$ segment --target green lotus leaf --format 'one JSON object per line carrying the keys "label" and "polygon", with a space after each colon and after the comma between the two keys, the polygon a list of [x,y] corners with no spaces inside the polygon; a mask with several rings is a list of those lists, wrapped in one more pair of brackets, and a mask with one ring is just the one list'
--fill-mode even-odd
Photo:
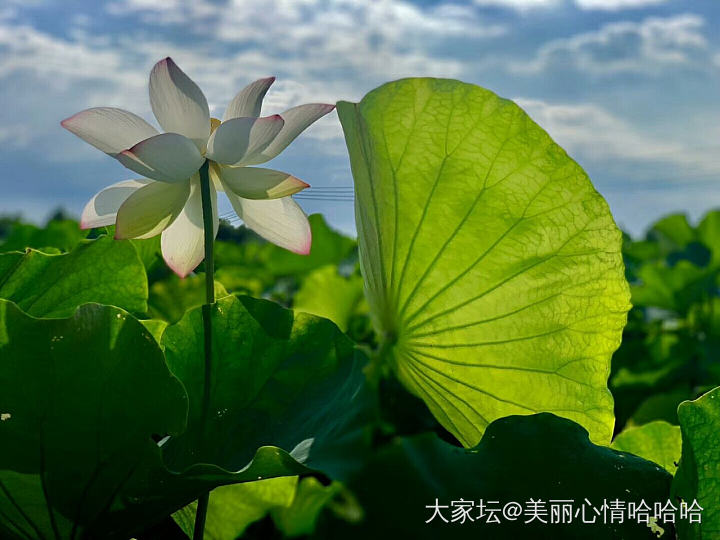
{"label": "green lotus leaf", "polygon": [[70,315],[81,304],[92,302],[118,306],[128,311],[140,313],[147,311],[148,286],[144,268],[134,247],[128,241],[117,241],[104,236],[96,240],[83,242],[69,253],[50,255],[31,249],[23,253],[13,252],[0,254],[0,298],[11,300],[30,315],[41,317],[61,317]]}
{"label": "green lotus leaf", "polygon": [[[326,515],[319,527],[317,538],[341,538],[345,540],[375,538],[411,538],[419,540],[492,538],[513,540],[518,539],[648,539],[657,538],[648,525],[632,520],[605,522],[589,507],[600,508],[606,499],[638,503],[643,499],[652,510],[654,502],[667,502],[672,477],[660,467],[633,455],[592,444],[584,428],[568,420],[546,413],[528,416],[513,416],[497,420],[488,427],[479,445],[471,450],[455,447],[430,434],[398,439],[372,456],[365,467],[347,484],[357,497],[365,515],[360,523],[353,525]],[[542,500],[547,513],[540,519],[533,519],[531,514],[522,513],[511,520],[498,513],[499,523],[487,523],[488,507],[501,508],[514,501],[527,510],[530,499]],[[551,500],[573,500],[573,518],[561,524],[551,522]],[[469,520],[452,522],[451,503],[462,499],[472,503]],[[447,522],[438,517],[426,523],[433,515],[431,507],[436,502],[449,507],[440,510]],[[662,538],[672,538],[672,527],[661,523],[667,534]],[[481,518],[480,499],[486,504],[485,518]],[[594,524],[582,523],[583,511],[587,520],[597,517]]]}
{"label": "green lotus leaf", "polygon": [[211,372],[211,398],[207,414],[203,412],[202,401],[204,389],[203,338],[201,308],[191,310],[176,324],[164,330],[162,343],[170,370],[183,382],[189,396],[188,429],[181,435],[172,438],[163,446],[163,455],[170,469],[184,471],[200,461],[230,473],[242,470],[252,459],[257,448],[268,445],[279,446],[304,466],[296,471],[320,470],[334,477],[345,475],[345,468],[353,465],[353,456],[367,436],[362,419],[373,409],[364,390],[363,357],[331,321],[284,309],[272,302],[243,297],[229,296],[217,301],[212,308],[213,334]]}
{"label": "green lotus leaf", "polygon": [[167,328],[162,337],[172,368],[183,384],[168,369],[157,342],[138,320],[116,307],[85,304],[67,319],[34,319],[9,302],[0,301],[0,485],[0,538],[126,538],[189,504],[201,494],[218,486],[323,471],[341,476],[348,473],[365,434],[362,360],[349,340],[329,321],[284,310],[269,302],[228,297],[215,304],[212,417],[203,429],[198,397],[202,392],[202,328],[199,309],[191,311],[177,324]]}
{"label": "green lotus leaf", "polygon": [[604,199],[596,192],[584,171],[515,104],[479,87],[451,80],[406,79],[380,86],[357,104],[344,102],[338,104],[355,180],[356,216],[361,263],[368,300],[376,329],[384,341],[385,359],[408,389],[423,399],[443,426],[467,446],[476,445],[488,423],[503,416],[548,411],[575,420],[587,428],[593,441],[609,443],[613,425],[612,397],[606,386],[611,354],[618,347],[630,300],[620,251],[621,237]]}
{"label": "green lotus leaf", "polygon": [[10,302],[0,301],[0,408],[3,420],[0,424],[0,538],[85,538],[101,531],[106,532],[114,514],[124,514],[133,504],[131,498],[120,496],[132,494],[144,463],[159,455],[158,447],[151,437],[179,433],[184,427],[188,399],[179,381],[168,371],[161,352],[154,340],[135,319],[117,308],[92,304],[83,306],[67,319],[35,319],[25,314]]}
{"label": "green lotus leaf", "polygon": [[710,540],[720,537],[720,454],[720,386],[705,394],[696,400],[683,402],[678,408],[678,414],[682,435],[682,454],[679,467],[673,483],[673,497],[682,499],[690,506],[696,499],[702,509],[701,523],[690,523],[689,519],[681,520],[678,529],[679,536],[684,540]]}
{"label": "green lotus leaf", "polygon": [[[150,238],[142,239],[132,239],[128,240],[135,248],[146,269],[148,275],[158,273],[162,274],[169,271],[163,259],[161,249],[161,235],[157,235]],[[99,236],[104,235],[114,239],[116,226],[115,225],[105,226],[92,230]]]}
{"label": "green lotus leaf", "polygon": [[346,331],[352,316],[357,313],[363,302],[363,282],[361,277],[357,275],[346,277],[339,275],[337,266],[326,266],[313,271],[305,277],[300,288],[294,297],[293,304],[294,309],[329,319],[335,323],[342,331]]}
{"label": "green lotus leaf", "polygon": [[614,438],[611,448],[639,456],[663,467],[671,474],[676,472],[681,452],[681,436],[679,427],[663,421],[656,421],[640,426],[626,428]]}

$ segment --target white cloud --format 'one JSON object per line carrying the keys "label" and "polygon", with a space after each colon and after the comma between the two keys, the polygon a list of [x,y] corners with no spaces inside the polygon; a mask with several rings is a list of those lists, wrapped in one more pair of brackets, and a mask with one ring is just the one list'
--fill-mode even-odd
{"label": "white cloud", "polygon": [[[624,9],[634,9],[662,4],[669,0],[573,0],[574,5],[583,10],[597,10],[614,11]],[[474,4],[484,7],[491,6],[504,7],[524,12],[537,9],[557,8],[569,3],[569,0],[474,0]]]}
{"label": "white cloud", "polygon": [[[550,103],[536,99],[516,98],[516,102],[570,154],[583,160],[606,164],[610,167],[616,165],[631,176],[636,173],[640,175],[655,174],[658,168],[670,166],[675,168],[668,173],[678,173],[678,179],[696,179],[720,174],[720,162],[717,158],[719,146],[708,147],[701,143],[709,133],[697,132],[695,141],[680,134],[668,134],[664,136],[645,132],[627,121],[594,104],[587,103],[577,104]],[[627,162],[644,163],[652,168],[641,168],[634,172]]]}
{"label": "white cloud", "polygon": [[575,2],[581,9],[594,10],[604,10],[611,11],[623,9],[634,9],[663,4],[669,0],[575,0]]}
{"label": "white cloud", "polygon": [[534,9],[556,7],[563,4],[563,0],[474,0],[475,4],[483,7],[490,6],[505,7],[523,11]]}
{"label": "white cloud", "polygon": [[[130,109],[152,120],[147,99],[147,78],[151,66],[162,57],[170,55],[204,89],[214,114],[221,114],[225,105],[243,85],[258,77],[278,74],[278,80],[269,94],[264,112],[278,112],[302,102],[360,98],[365,92],[384,81],[410,75],[463,77],[464,63],[432,50],[447,38],[458,37],[475,41],[503,35],[505,27],[483,23],[471,7],[452,4],[422,9],[405,0],[380,0],[371,3],[358,0],[268,0],[261,2],[230,0],[226,5],[208,1],[174,0],[118,0],[107,8],[112,15],[146,17],[151,26],[140,25],[134,30],[99,35],[88,32],[88,18],[75,16],[66,36],[51,34],[24,23],[8,11],[6,20],[0,19],[0,85],[5,85],[5,93],[15,92],[16,109],[4,125],[24,123],[31,134],[18,140],[27,146],[47,135],[47,118],[57,121],[77,110],[91,106],[106,105]],[[308,137],[341,141],[341,133],[336,119],[326,118],[308,131]],[[180,43],[163,37],[162,25],[181,25],[193,38]],[[69,159],[76,157],[64,139],[51,149],[49,157]],[[47,91],[56,96],[48,101]]]}
{"label": "white cloud", "polygon": [[596,31],[582,33],[566,38],[552,40],[541,46],[534,59],[529,62],[514,62],[510,68],[516,72],[533,74],[552,68],[566,69],[570,67],[598,75],[626,72],[655,73],[669,66],[688,65],[706,53],[707,43],[702,31],[705,23],[703,18],[694,14],[683,14],[665,18],[649,17],[640,22],[624,21],[605,24]]}

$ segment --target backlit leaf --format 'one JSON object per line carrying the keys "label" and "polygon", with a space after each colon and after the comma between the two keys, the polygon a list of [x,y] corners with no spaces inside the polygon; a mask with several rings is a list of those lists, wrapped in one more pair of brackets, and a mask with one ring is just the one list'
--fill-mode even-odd
{"label": "backlit leaf", "polygon": [[549,411],[576,421],[589,429],[591,440],[608,443],[614,424],[612,398],[606,386],[611,354],[618,347],[629,304],[620,250],[622,238],[602,197],[596,192],[584,171],[515,104],[477,86],[450,80],[406,79],[380,86],[358,103],[339,102],[338,111],[344,130],[355,181],[356,218],[361,262],[368,300],[378,335],[385,341],[386,358],[406,387],[425,401],[439,421],[466,446],[477,444],[487,424],[502,416]]}
{"label": "backlit leaf", "polygon": [[681,441],[680,428],[663,421],[656,421],[640,426],[627,428],[615,437],[611,447],[618,450],[631,453],[658,464],[666,469],[669,473],[674,474],[677,469],[681,451]]}

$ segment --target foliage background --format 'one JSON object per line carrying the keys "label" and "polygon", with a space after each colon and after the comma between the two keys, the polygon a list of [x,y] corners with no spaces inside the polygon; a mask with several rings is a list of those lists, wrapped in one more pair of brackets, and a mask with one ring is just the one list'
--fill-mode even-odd
{"label": "foliage background", "polygon": [[[615,400],[615,448],[639,454],[665,467],[672,474],[676,473],[681,443],[676,408],[682,400],[692,399],[720,383],[717,359],[720,342],[718,279],[720,265],[720,211],[712,211],[694,226],[681,214],[670,215],[655,223],[643,238],[624,237],[623,252],[634,303],[620,349],[615,353],[609,385]],[[455,471],[456,477],[446,479],[449,498],[487,474],[478,469],[471,484],[464,487],[465,470],[478,466],[459,456],[430,457],[458,443],[429,413],[425,405],[388,378],[379,388],[380,415],[366,471],[344,483],[323,483],[314,477],[288,477],[215,489],[209,520],[221,528],[209,530],[209,538],[269,538],[317,533],[320,537],[355,534],[352,524],[363,518],[366,528],[356,534],[386,534],[397,524],[402,532],[418,511],[415,504],[395,506],[391,517],[385,510],[410,490],[431,499],[436,493],[420,485],[410,489],[425,467]],[[362,289],[355,241],[330,228],[320,214],[311,217],[315,242],[311,256],[302,258],[267,243],[249,231],[222,223],[217,244],[217,279],[220,291],[277,301],[282,305],[330,318],[362,347],[377,347]],[[584,496],[625,484],[644,486],[650,496],[669,487],[652,487],[658,479],[641,479],[643,465],[635,472],[625,469],[617,479],[601,471],[597,481],[587,481],[588,464],[572,465],[583,436],[556,422],[538,417],[540,424],[502,421],[492,425],[484,444],[496,438],[503,442],[500,448],[488,447],[484,458],[498,478],[498,486],[514,486],[510,493],[517,497],[526,482],[532,496],[537,486],[551,483],[535,475],[549,467],[554,479],[561,469],[568,478],[564,490]],[[118,251],[135,248],[148,273],[149,296],[147,306],[136,306],[137,316],[154,319],[145,325],[155,333],[180,319],[186,310],[202,303],[203,272],[180,281],[162,262],[157,240],[109,242]],[[45,253],[77,253],[88,243],[76,222],[59,212],[41,228],[7,216],[0,221],[0,253],[8,253],[26,245]],[[191,530],[192,506],[176,515],[177,524],[167,521],[147,535],[181,535],[179,527]],[[23,306],[38,315],[66,316],[68,311],[50,299]],[[538,450],[531,459],[524,449],[529,444],[537,445],[539,435],[543,441],[556,440],[561,446]],[[404,451],[431,461],[409,471],[398,467],[407,461]],[[452,445],[444,447],[428,432],[433,432]],[[105,230],[93,230],[90,237],[102,240]],[[419,528],[417,535],[432,534],[433,528]],[[592,530],[601,539],[610,532]],[[495,481],[485,477],[485,490]],[[505,459],[510,472],[501,472]]]}

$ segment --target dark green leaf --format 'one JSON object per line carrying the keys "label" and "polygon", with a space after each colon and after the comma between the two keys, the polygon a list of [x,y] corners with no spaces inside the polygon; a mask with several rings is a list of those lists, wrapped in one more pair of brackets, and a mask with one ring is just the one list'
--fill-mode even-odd
{"label": "dark green leaf", "polygon": [[[82,307],[70,318],[42,320],[30,318],[11,303],[0,300],[0,411],[3,415],[0,430],[0,529],[2,538],[82,538],[94,531],[107,531],[113,515],[133,514],[133,499],[144,464],[158,456],[158,448],[151,436],[177,433],[183,430],[187,406],[187,397],[180,383],[167,369],[161,352],[154,340],[135,319],[117,308],[90,304]],[[123,528],[127,530],[134,525],[128,521]]]}
{"label": "dark green leaf", "polygon": [[[654,464],[632,455],[591,444],[585,430],[571,421],[548,414],[513,416],[494,421],[487,429],[479,445],[470,451],[443,442],[431,434],[397,440],[371,457],[365,469],[348,483],[356,494],[365,512],[365,518],[359,525],[351,526],[338,519],[327,518],[318,538],[366,539],[370,538],[457,539],[473,538],[514,539],[656,539],[647,525],[630,520],[604,524],[591,508],[586,508],[587,519],[597,518],[594,525],[582,523],[581,513],[566,524],[550,524],[550,499],[573,500],[575,509],[582,509],[587,498],[595,508],[601,508],[605,499],[651,503],[668,500],[671,477],[666,471]],[[473,501],[476,506],[481,498],[487,506],[502,508],[508,502],[518,502],[526,509],[529,499],[545,501],[545,524],[538,520],[526,523],[532,516],[525,514],[512,522],[500,516],[501,524],[485,523],[483,519],[461,523],[446,523],[437,518],[426,524],[433,512],[425,507],[435,503],[437,497],[439,504],[450,506],[452,501]],[[660,524],[666,531],[664,538],[673,538],[671,526]],[[475,507],[470,515],[476,519],[481,512]],[[450,509],[442,509],[448,522],[451,518]]]}
{"label": "dark green leaf", "polygon": [[[307,467],[320,470],[332,476],[342,475],[353,455],[345,450],[361,444],[366,434],[362,423],[355,430],[357,408],[364,406],[362,358],[351,342],[330,321],[284,309],[271,302],[230,296],[218,301],[213,307],[213,354],[211,380],[211,399],[208,418],[203,423],[202,404],[204,375],[203,356],[203,328],[200,308],[189,311],[181,321],[165,330],[162,340],[169,368],[180,378],[188,392],[190,407],[187,432],[169,441],[164,448],[164,455],[171,469],[182,470],[198,462],[209,463],[225,471],[239,471],[249,463],[258,447],[272,445],[282,447]],[[308,471],[298,465],[297,472]]]}

